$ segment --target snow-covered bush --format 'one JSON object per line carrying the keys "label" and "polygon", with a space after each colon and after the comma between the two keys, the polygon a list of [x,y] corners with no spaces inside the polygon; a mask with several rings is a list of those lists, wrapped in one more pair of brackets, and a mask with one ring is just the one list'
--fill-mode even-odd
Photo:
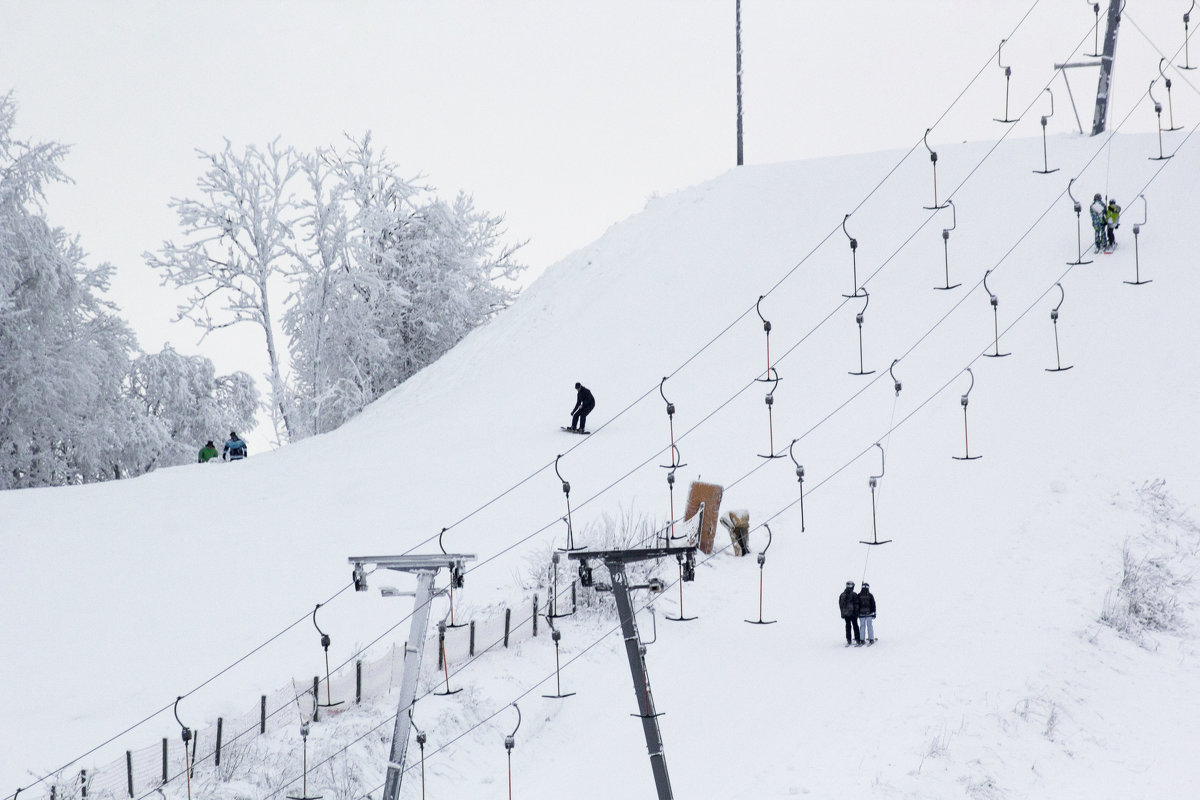
{"label": "snow-covered bush", "polygon": [[1127,541],[1123,549],[1123,572],[1120,584],[1106,595],[1100,619],[1122,635],[1144,644],[1143,634],[1147,631],[1176,631],[1182,626],[1178,589],[1185,582],[1177,578],[1163,558],[1139,557],[1132,552],[1130,545]]}

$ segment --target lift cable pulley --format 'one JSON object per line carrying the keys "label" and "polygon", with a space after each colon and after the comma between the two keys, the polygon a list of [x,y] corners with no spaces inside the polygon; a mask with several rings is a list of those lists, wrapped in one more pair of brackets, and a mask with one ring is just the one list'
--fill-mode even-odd
{"label": "lift cable pulley", "polygon": [[1032,170],[1037,174],[1050,174],[1059,171],[1059,168],[1049,169],[1048,164],[1047,135],[1047,127],[1049,118],[1054,115],[1054,99],[1052,90],[1048,87],[1043,90],[1050,95],[1050,113],[1040,116],[1040,122],[1043,138],[1043,147],[1044,165],[1042,170]]}
{"label": "lift cable pulley", "polygon": [[945,286],[935,286],[934,289],[941,290],[949,290],[959,287],[961,283],[950,284],[949,279],[948,254],[948,241],[950,237],[950,232],[956,228],[956,207],[953,200],[948,200],[947,205],[951,208],[952,214],[952,223],[950,227],[942,229],[942,235],[944,247]]}
{"label": "lift cable pulley", "polygon": [[1158,139],[1160,152],[1158,157],[1147,157],[1151,160],[1157,161],[1170,159],[1174,155],[1163,155],[1162,134],[1163,131],[1161,119],[1162,104],[1154,97],[1153,88],[1158,79],[1153,79],[1150,83],[1148,89],[1148,94],[1153,104],[1157,120],[1158,130]]}
{"label": "lift cable pulley", "polygon": [[879,475],[871,475],[869,478],[869,486],[871,490],[873,539],[870,541],[860,540],[860,543],[871,546],[883,545],[892,541],[891,539],[882,541],[878,540],[877,536],[876,513],[876,489],[878,480],[884,476],[885,470],[885,452],[881,444],[877,442],[873,446],[879,448],[881,457],[881,471]]}
{"label": "lift cable pulley", "polygon": [[555,649],[555,655],[556,667],[555,671],[556,679],[556,694],[544,694],[543,697],[551,699],[563,699],[567,697],[574,696],[576,692],[564,693],[561,690],[561,669],[559,648],[562,635],[561,631],[555,627],[553,621],[554,617],[550,615],[544,615],[551,630],[551,636]]}
{"label": "lift cable pulley", "polygon": [[770,367],[768,371],[768,376],[767,381],[772,384],[770,389],[765,396],[764,401],[768,411],[769,433],[769,441],[770,449],[768,454],[757,454],[760,458],[774,459],[783,457],[783,454],[774,452],[773,437],[773,416],[774,392],[780,379],[777,372],[774,367]]}
{"label": "lift cable pulley", "polygon": [[1005,97],[1005,111],[1004,118],[994,118],[995,121],[1003,123],[1016,123],[1021,118],[1012,119],[1008,118],[1009,110],[1010,80],[1012,72],[1011,67],[1004,65],[1001,61],[1001,55],[1003,44],[1008,40],[1002,39],[997,51],[997,65],[1003,70],[1006,82]]}
{"label": "lift cable pulley", "polygon": [[1189,60],[1188,47],[1189,35],[1188,31],[1190,20],[1190,14],[1195,6],[1195,0],[1193,0],[1187,12],[1183,13],[1183,20],[1185,32],[1184,39],[1185,65],[1177,68],[1185,70],[1193,70],[1197,68],[1190,65]]}
{"label": "lift cable pulley", "polygon": [[987,278],[993,270],[989,269],[985,273],[983,281],[983,286],[989,297],[989,302],[993,310],[994,318],[994,339],[995,351],[992,353],[983,353],[988,357],[1006,357],[1012,353],[999,353],[998,340],[999,335],[998,326],[998,297],[987,287]]}
{"label": "lift cable pulley", "polygon": [[[455,623],[454,612],[455,606],[453,593],[455,588],[462,588],[465,582],[465,572],[462,563],[457,561],[449,561],[449,600],[450,606],[448,614],[449,622],[446,627],[451,628],[466,627],[467,623]],[[438,544],[443,554],[448,555],[443,543],[443,537],[448,528],[443,527],[438,535]]]}
{"label": "lift cable pulley", "polygon": [[794,445],[799,439],[792,439],[788,449],[788,453],[795,466],[795,470],[800,487],[801,532],[805,532],[804,499],[804,491],[805,467],[798,462],[795,457],[793,451]]}
{"label": "lift cable pulley", "polygon": [[938,155],[928,144],[927,137],[932,128],[927,128],[923,137],[923,141],[930,155],[933,173],[933,182],[934,202],[932,206],[922,207],[926,210],[937,210],[945,207],[945,204],[939,204],[938,200],[937,179],[937,167]]}
{"label": "lift cable pulley", "polygon": [[1056,368],[1046,368],[1046,371],[1053,372],[1060,372],[1072,369],[1073,364],[1065,367],[1061,365],[1057,324],[1059,316],[1059,310],[1065,299],[1065,291],[1060,281],[1054,285],[1060,290],[1060,298],[1058,302],[1051,311],[1050,316],[1054,327],[1054,331],[1056,358]]}
{"label": "lift cable pulley", "polygon": [[768,524],[764,522],[763,526],[766,530],[768,535],[768,541],[766,546],[757,554],[757,561],[760,571],[758,606],[759,611],[758,620],[753,620],[747,619],[746,622],[752,624],[763,625],[774,624],[778,620],[763,620],[763,572],[766,559],[766,553],[770,546],[773,539],[773,535]]}
{"label": "lift cable pulley", "polygon": [[1142,285],[1153,281],[1140,279],[1140,262],[1138,242],[1142,226],[1146,224],[1148,217],[1148,211],[1147,202],[1143,194],[1139,194],[1136,199],[1142,199],[1143,209],[1143,220],[1139,223],[1134,223],[1132,230],[1134,235],[1135,249],[1135,281],[1124,281],[1124,283],[1131,285]]}
{"label": "lift cable pulley", "polygon": [[1073,204],[1073,208],[1077,218],[1077,243],[1078,253],[1076,261],[1066,263],[1072,266],[1088,264],[1093,263],[1092,260],[1083,260],[1082,238],[1081,229],[1081,218],[1082,204],[1073,194],[1071,188],[1075,178],[1071,178],[1068,183],[1067,192]]}
{"label": "lift cable pulley", "polygon": [[979,455],[971,456],[969,453],[969,442],[967,424],[967,410],[969,402],[969,395],[974,385],[975,380],[971,368],[967,367],[965,370],[970,377],[971,381],[966,393],[961,396],[960,402],[963,409],[964,423],[964,457],[952,456],[953,460],[975,460],[982,457]]}
{"label": "lift cable pulley", "polygon": [[320,636],[320,643],[324,651],[326,670],[326,676],[327,702],[324,704],[318,704],[322,707],[333,707],[343,704],[344,701],[339,701],[335,703],[331,700],[331,677],[329,661],[329,650],[331,643],[331,637],[321,629],[316,620],[316,614],[323,604],[317,603],[312,613],[312,621]]}
{"label": "lift cable pulley", "polygon": [[865,287],[862,287],[860,297],[865,299],[864,305],[860,311],[856,314],[856,321],[858,329],[858,338],[860,362],[860,366],[858,371],[850,371],[848,374],[859,376],[873,374],[876,370],[865,371],[863,363],[863,338],[862,331],[865,312],[869,304],[870,297]]}
{"label": "lift cable pulley", "polygon": [[561,483],[566,502],[567,514],[565,518],[567,525],[567,543],[565,547],[559,549],[566,552],[587,549],[582,546],[575,546],[573,538],[573,527],[571,514],[570,495],[570,483],[564,479],[558,467],[559,462],[563,456],[563,453],[556,456],[554,468],[557,475]]}
{"label": "lift cable pulley", "polygon": [[849,241],[849,245],[852,253],[852,275],[855,289],[853,294],[847,295],[842,295],[843,297],[852,298],[861,296],[861,291],[858,287],[857,272],[856,254],[858,243],[857,239],[851,236],[846,228],[846,222],[853,212],[845,214],[841,227],[844,233]]}

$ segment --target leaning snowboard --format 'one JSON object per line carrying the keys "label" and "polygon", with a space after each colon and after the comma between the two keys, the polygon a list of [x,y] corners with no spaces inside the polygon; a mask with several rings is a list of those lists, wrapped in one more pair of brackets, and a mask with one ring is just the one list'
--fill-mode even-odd
{"label": "leaning snowboard", "polygon": [[588,431],[580,431],[564,426],[560,429],[566,432],[578,434],[583,435],[588,435],[592,432]]}

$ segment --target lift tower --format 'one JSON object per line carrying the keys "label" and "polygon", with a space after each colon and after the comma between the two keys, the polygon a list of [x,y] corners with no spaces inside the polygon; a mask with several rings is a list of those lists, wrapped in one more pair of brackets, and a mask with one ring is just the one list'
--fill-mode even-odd
{"label": "lift tower", "polygon": [[[633,589],[647,589],[660,593],[665,585],[657,577],[645,585],[630,586],[625,571],[625,563],[673,556],[682,560],[683,580],[694,580],[694,562],[695,546],[622,550],[575,552],[568,553],[568,558],[580,561],[579,571],[581,584],[595,589],[612,591],[618,610],[639,709],[637,716],[641,718],[659,800],[672,800],[673,796],[666,764],[664,750],[649,682],[645,659],[646,650],[639,637],[634,611],[629,592]],[[607,568],[612,582],[610,586],[594,582],[588,560],[601,560]]]}
{"label": "lift tower", "polygon": [[373,565],[377,568],[412,573],[417,576],[417,587],[414,593],[414,610],[411,618],[409,635],[404,650],[403,673],[384,787],[383,800],[397,800],[403,776],[409,735],[408,712],[415,702],[420,668],[434,591],[434,581],[441,568],[447,568],[450,572],[452,585],[462,586],[465,562],[476,560],[474,554],[437,554],[431,555],[356,556],[347,559],[352,565],[355,591],[367,591],[367,585],[364,565]]}

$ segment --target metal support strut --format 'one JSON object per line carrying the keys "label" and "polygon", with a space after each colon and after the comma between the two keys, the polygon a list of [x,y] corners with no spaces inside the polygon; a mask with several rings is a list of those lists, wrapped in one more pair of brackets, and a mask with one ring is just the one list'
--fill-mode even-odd
{"label": "metal support strut", "polygon": [[611,580],[611,588],[618,611],[638,705],[637,717],[641,719],[657,793],[658,800],[673,800],[673,795],[666,763],[664,749],[649,681],[645,656],[646,650],[639,637],[634,610],[630,597],[630,590],[647,588],[653,590],[662,586],[661,581],[655,580],[644,586],[629,586],[624,564],[635,561],[673,556],[682,559],[685,555],[694,558],[695,547],[680,548],[655,548],[619,551],[603,551],[568,554],[568,558],[580,560],[581,575],[588,559],[596,558],[603,561],[608,569]]}
{"label": "metal support strut", "polygon": [[765,528],[768,534],[768,541],[766,546],[757,554],[757,561],[760,571],[759,589],[758,598],[758,606],[759,612],[757,620],[744,620],[748,623],[762,625],[774,624],[778,620],[763,620],[763,573],[766,557],[766,553],[770,546],[773,539],[773,535],[768,524],[764,523],[763,527]]}
{"label": "metal support strut", "polygon": [[1006,39],[1002,39],[997,51],[997,65],[1003,70],[1006,82],[1005,97],[1005,107],[1004,118],[994,118],[995,121],[1003,123],[1016,123],[1021,118],[1012,119],[1008,118],[1009,110],[1010,80],[1012,72],[1011,67],[1001,64],[1001,51]]}
{"label": "metal support strut", "polygon": [[1186,70],[1193,70],[1197,68],[1190,65],[1189,60],[1188,49],[1190,14],[1195,6],[1195,0],[1193,0],[1189,9],[1183,16],[1183,20],[1185,32],[1184,39],[1185,65],[1178,68]]}
{"label": "metal support strut", "polygon": [[1047,141],[1047,129],[1048,119],[1054,115],[1054,102],[1052,90],[1048,87],[1043,90],[1050,95],[1050,99],[1051,105],[1049,114],[1041,116],[1040,123],[1042,129],[1043,141],[1044,166],[1042,170],[1032,170],[1037,174],[1050,174],[1059,171],[1059,168],[1050,169],[1048,166]]}
{"label": "metal support strut", "polygon": [[793,439],[789,446],[788,452],[795,465],[797,478],[800,485],[800,494],[801,532],[805,532],[804,499],[804,488],[805,468],[795,458],[793,451],[794,445],[800,439]]}
{"label": "metal support strut", "polygon": [[1163,128],[1161,122],[1161,118],[1162,104],[1153,96],[1153,87],[1157,79],[1153,79],[1150,83],[1148,90],[1149,96],[1153,104],[1157,120],[1158,134],[1158,140],[1160,152],[1158,157],[1149,157],[1149,160],[1166,160],[1172,158],[1174,154],[1165,156],[1163,152],[1162,137]]}
{"label": "metal support strut", "polygon": [[877,481],[882,478],[885,472],[885,452],[882,446],[878,442],[873,445],[879,448],[881,456],[881,473],[878,475],[871,475],[869,478],[869,485],[871,490],[873,539],[870,541],[860,540],[860,543],[872,546],[882,545],[891,542],[892,540],[879,541],[877,537],[876,510],[876,491]]}
{"label": "metal support strut", "polygon": [[570,493],[570,483],[563,478],[558,468],[558,463],[564,455],[560,454],[556,456],[554,469],[561,483],[566,502],[567,512],[565,519],[567,526],[567,543],[566,547],[558,549],[568,552],[578,550],[587,549],[581,546],[575,546],[573,539],[573,528],[571,516]]}

